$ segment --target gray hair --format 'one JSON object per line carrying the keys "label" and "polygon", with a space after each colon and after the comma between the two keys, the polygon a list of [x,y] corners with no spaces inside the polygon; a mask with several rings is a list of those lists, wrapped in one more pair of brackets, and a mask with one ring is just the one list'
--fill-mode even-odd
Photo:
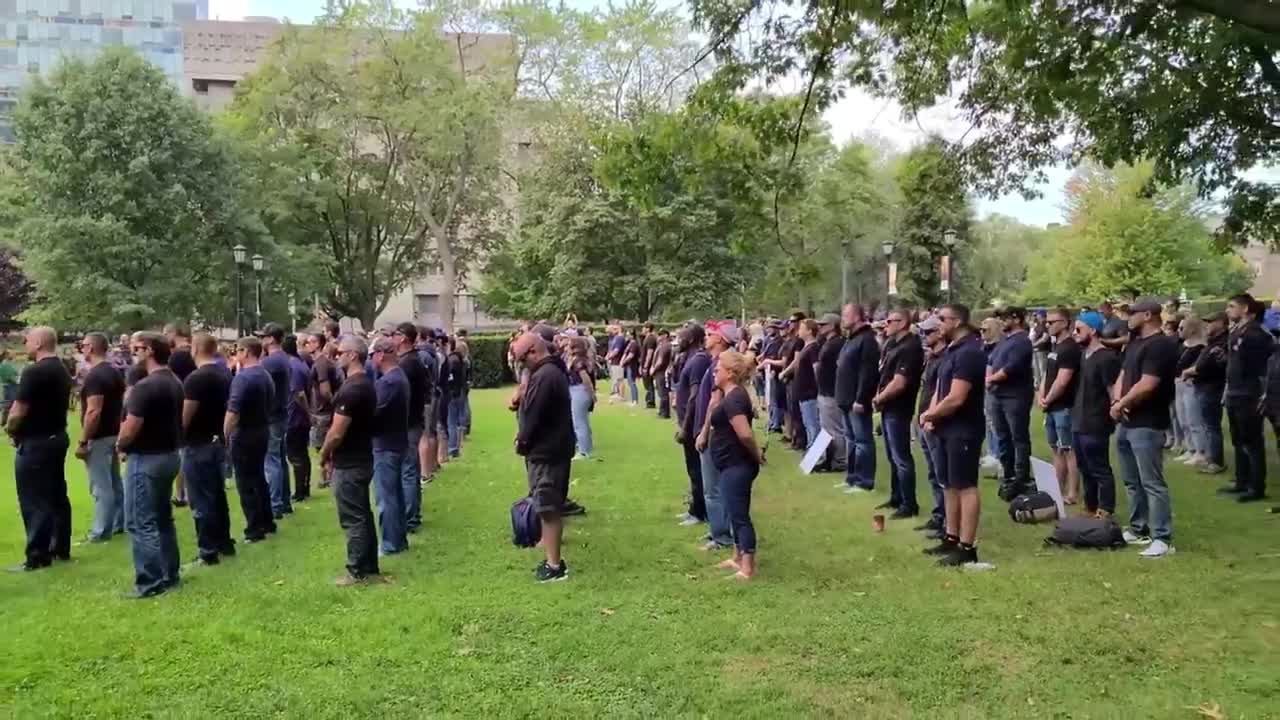
{"label": "gray hair", "polygon": [[381,336],[374,341],[371,351],[376,352],[388,353],[394,355],[398,348],[397,343],[389,337]]}
{"label": "gray hair", "polygon": [[339,344],[339,352],[355,352],[358,358],[359,362],[363,363],[367,360],[368,354],[368,346],[365,340],[356,335],[347,335],[342,338]]}

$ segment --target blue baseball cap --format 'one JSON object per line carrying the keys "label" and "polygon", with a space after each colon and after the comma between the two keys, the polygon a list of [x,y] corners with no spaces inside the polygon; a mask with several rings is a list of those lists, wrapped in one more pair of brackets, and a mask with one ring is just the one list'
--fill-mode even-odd
{"label": "blue baseball cap", "polygon": [[1105,324],[1105,320],[1101,313],[1094,311],[1087,311],[1079,314],[1077,320],[1089,327],[1095,332],[1101,332]]}

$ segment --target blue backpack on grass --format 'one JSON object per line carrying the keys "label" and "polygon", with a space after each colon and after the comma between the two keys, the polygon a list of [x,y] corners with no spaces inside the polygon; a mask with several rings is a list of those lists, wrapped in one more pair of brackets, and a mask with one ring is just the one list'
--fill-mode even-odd
{"label": "blue backpack on grass", "polygon": [[511,508],[512,542],[516,547],[535,547],[540,540],[542,528],[540,519],[534,508],[533,500],[526,496],[512,504]]}

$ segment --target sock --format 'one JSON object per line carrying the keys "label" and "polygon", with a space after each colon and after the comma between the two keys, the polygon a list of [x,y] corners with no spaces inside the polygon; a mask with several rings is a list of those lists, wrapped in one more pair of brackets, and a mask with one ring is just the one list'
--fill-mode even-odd
{"label": "sock", "polygon": [[959,548],[965,552],[976,551],[976,543],[972,543],[974,544],[959,542]]}
{"label": "sock", "polygon": [[945,534],[943,540],[946,544],[959,544],[959,537],[955,535]]}

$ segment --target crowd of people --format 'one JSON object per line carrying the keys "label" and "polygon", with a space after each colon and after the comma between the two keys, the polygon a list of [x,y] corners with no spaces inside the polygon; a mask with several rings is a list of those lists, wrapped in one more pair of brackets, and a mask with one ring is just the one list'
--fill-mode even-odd
{"label": "crowd of people", "polygon": [[[340,334],[337,322],[298,338],[272,322],[231,345],[221,346],[213,336],[170,324],[163,333],[139,331],[113,347],[105,334],[92,332],[80,341],[82,371],[72,372],[57,354],[57,335],[51,327],[34,327],[26,332],[25,347],[31,362],[21,374],[4,426],[16,444],[15,472],[19,504],[26,532],[25,561],[12,570],[35,571],[70,557],[72,544],[71,508],[64,475],[70,445],[66,421],[72,397],[78,397],[82,427],[74,455],[85,463],[95,512],[85,543],[108,542],[120,532],[128,535],[135,572],[133,597],[152,597],[179,585],[181,570],[173,510],[189,503],[196,533],[197,565],[215,565],[235,552],[225,480],[233,476],[244,521],[243,542],[254,545],[276,535],[280,523],[311,496],[311,450],[319,450],[319,486],[331,487],[347,543],[346,571],[336,582],[343,587],[381,577],[378,558],[403,552],[422,522],[422,489],[451,458],[459,458],[470,421],[466,333],[455,336],[407,322],[382,328],[373,338],[360,333]],[[376,527],[369,493],[372,485],[377,512]],[[186,490],[173,495],[178,477]]]}

